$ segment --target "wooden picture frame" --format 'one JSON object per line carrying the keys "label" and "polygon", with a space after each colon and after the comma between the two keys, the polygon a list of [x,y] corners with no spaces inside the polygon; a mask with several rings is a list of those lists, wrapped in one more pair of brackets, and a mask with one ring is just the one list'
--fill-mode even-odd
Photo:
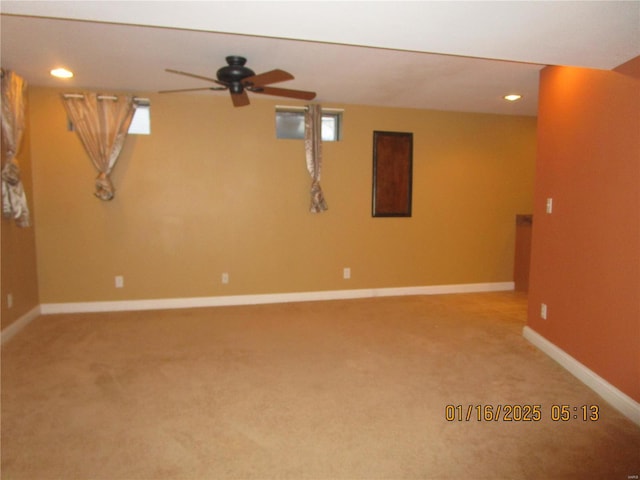
{"label": "wooden picture frame", "polygon": [[412,167],[413,145],[413,134],[404,132],[373,131],[373,162],[372,217],[411,217],[412,211]]}

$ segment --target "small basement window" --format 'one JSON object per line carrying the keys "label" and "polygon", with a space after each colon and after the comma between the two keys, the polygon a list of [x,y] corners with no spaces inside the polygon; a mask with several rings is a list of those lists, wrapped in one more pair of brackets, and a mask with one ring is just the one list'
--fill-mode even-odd
{"label": "small basement window", "polygon": [[[150,103],[148,99],[136,98],[134,101],[136,107],[132,121],[128,130],[128,134],[150,135]],[[70,118],[67,118],[67,127],[68,131],[75,131],[75,128]]]}
{"label": "small basement window", "polygon": [[[276,107],[276,135],[278,139],[304,139],[304,108],[292,107]],[[322,118],[322,141],[338,141],[341,139],[342,119],[342,110],[323,109]]]}

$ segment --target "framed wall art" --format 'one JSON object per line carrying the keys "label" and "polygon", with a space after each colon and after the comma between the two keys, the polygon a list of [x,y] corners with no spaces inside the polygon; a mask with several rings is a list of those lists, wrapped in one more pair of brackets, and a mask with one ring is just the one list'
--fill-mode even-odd
{"label": "framed wall art", "polygon": [[373,131],[373,172],[372,217],[411,217],[412,201],[412,171],[413,133],[379,131]]}

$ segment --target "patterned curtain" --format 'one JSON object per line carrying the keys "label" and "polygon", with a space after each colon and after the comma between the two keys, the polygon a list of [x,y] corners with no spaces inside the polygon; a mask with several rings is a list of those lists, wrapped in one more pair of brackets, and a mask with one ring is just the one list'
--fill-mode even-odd
{"label": "patterned curtain", "polygon": [[321,135],[322,125],[322,109],[320,105],[308,105],[305,115],[305,147],[307,168],[312,179],[311,190],[311,200],[310,211],[313,213],[320,213],[328,209],[322,190],[320,183],[322,159],[322,139]]}
{"label": "patterned curtain", "polygon": [[13,218],[19,227],[27,227],[31,225],[29,208],[20,176],[20,169],[16,158],[19,152],[25,127],[26,82],[20,76],[9,70],[3,70],[1,74],[2,120],[2,171],[1,176],[2,204],[3,216]]}
{"label": "patterned curtain", "polygon": [[123,147],[135,110],[135,104],[132,96],[109,96],[92,93],[87,93],[82,95],[62,95],[63,102],[68,115],[83,145],[93,164],[99,173],[95,182],[96,190],[94,194],[101,200],[110,200],[114,197],[115,189],[109,177]]}

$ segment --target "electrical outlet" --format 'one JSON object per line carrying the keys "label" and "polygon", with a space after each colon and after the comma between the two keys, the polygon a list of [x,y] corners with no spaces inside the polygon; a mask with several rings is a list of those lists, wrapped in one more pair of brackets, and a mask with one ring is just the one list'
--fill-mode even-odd
{"label": "electrical outlet", "polygon": [[343,270],[343,278],[346,279],[350,279],[351,277],[351,270],[349,267],[345,267]]}
{"label": "electrical outlet", "polygon": [[7,294],[7,306],[10,310],[13,306],[13,297],[12,293],[8,293],[10,294]]}
{"label": "electrical outlet", "polygon": [[553,210],[553,198],[547,198],[546,203],[546,212],[547,214],[551,214]]}
{"label": "electrical outlet", "polygon": [[544,303],[541,304],[540,313],[540,317],[545,320],[547,319],[547,305]]}
{"label": "electrical outlet", "polygon": [[122,276],[118,275],[120,276],[115,276],[115,288],[123,288],[124,286],[124,280],[123,276]]}
{"label": "electrical outlet", "polygon": [[223,272],[221,276],[221,282],[224,284],[228,284],[229,282],[229,275],[227,272]]}

